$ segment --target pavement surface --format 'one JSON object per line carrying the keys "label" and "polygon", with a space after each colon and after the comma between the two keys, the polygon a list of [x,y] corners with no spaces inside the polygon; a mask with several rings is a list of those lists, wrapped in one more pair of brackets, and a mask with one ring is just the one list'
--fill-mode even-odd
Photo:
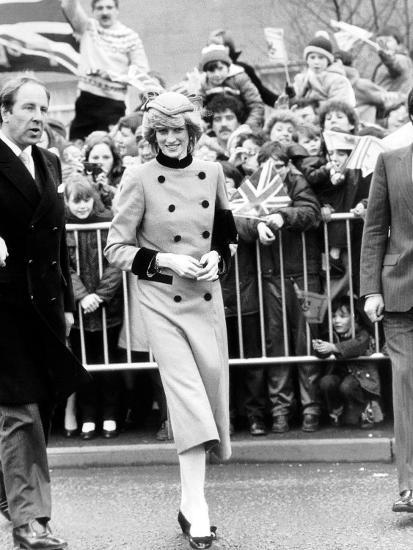
{"label": "pavement surface", "polygon": [[[413,548],[413,515],[391,513],[391,506],[397,492],[396,472],[393,464],[296,464],[241,464],[213,465],[208,468],[207,483],[207,497],[210,509],[211,522],[218,525],[218,541],[212,545],[214,550],[404,550]],[[179,503],[178,467],[167,466],[67,469],[52,470],[54,506],[53,530],[68,540],[70,550],[187,550],[189,545],[180,532],[176,519]],[[10,526],[0,518],[0,550],[12,550]]]}

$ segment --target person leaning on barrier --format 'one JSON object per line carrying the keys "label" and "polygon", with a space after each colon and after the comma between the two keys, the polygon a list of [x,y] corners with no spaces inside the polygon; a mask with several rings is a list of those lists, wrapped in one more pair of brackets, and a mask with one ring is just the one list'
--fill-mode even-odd
{"label": "person leaning on barrier", "polygon": [[[265,221],[250,220],[247,229],[239,227],[240,236],[246,240],[259,239],[261,245],[264,302],[266,323],[267,355],[274,357],[307,354],[305,327],[305,320],[289,278],[293,277],[300,288],[304,288],[302,231],[305,233],[308,290],[316,292],[321,291],[320,272],[321,254],[316,231],[321,219],[320,207],[316,197],[301,173],[290,164],[286,149],[278,141],[264,144],[258,157],[259,164],[271,157],[274,161],[274,168],[283,182],[292,203],[278,212],[267,216]],[[295,399],[293,379],[293,371],[295,367],[288,363],[279,363],[267,369],[267,382],[272,418],[273,416],[272,430],[275,434],[289,431],[289,419],[292,414]],[[298,373],[300,396],[303,418],[302,427],[303,431],[314,431],[318,428],[321,409],[318,382],[321,372],[321,366],[311,362],[297,366]],[[282,296],[279,238],[282,238],[285,288],[285,297]],[[285,298],[287,322],[284,336],[282,303]],[[288,350],[283,340],[287,340],[290,346]]]}
{"label": "person leaning on barrier", "polygon": [[[379,154],[373,176],[364,228],[361,253],[360,294],[365,300],[364,310],[374,324],[382,319],[388,353],[392,364],[394,427],[396,447],[396,460],[400,496],[393,504],[393,512],[413,512],[413,395],[411,389],[413,385],[413,279],[412,275],[413,255],[412,238],[413,226],[412,145]],[[408,96],[408,108],[410,120],[413,121],[413,89]]]}
{"label": "person leaning on barrier", "polygon": [[52,413],[57,400],[66,398],[90,377],[65,345],[73,320],[74,303],[67,256],[63,197],[58,186],[61,180],[60,162],[54,154],[35,146],[40,140],[49,104],[49,93],[44,84],[32,77],[21,77],[5,83],[0,93],[1,122],[0,143],[0,267],[0,347],[1,351],[0,390],[0,512],[12,521],[14,545],[19,549],[54,550],[66,548],[68,544],[51,533],[48,523],[51,515],[50,479],[46,448]]}

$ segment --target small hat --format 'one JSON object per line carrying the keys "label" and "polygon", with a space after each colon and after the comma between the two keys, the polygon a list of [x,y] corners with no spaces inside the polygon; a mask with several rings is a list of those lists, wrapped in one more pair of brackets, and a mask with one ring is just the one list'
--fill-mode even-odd
{"label": "small hat", "polygon": [[146,108],[147,110],[154,109],[166,115],[172,116],[186,112],[191,112],[195,110],[195,106],[185,95],[175,92],[166,92],[159,95],[155,98],[147,103]]}
{"label": "small hat", "polygon": [[201,58],[199,66],[199,70],[203,71],[205,66],[210,62],[220,61],[227,64],[227,65],[231,65],[232,61],[229,55],[228,48],[222,45],[212,44],[202,49],[201,54]]}
{"label": "small hat", "polygon": [[308,45],[304,50],[304,59],[307,59],[307,56],[312,53],[317,53],[324,56],[328,59],[329,63],[333,63],[334,61],[333,49],[331,41],[323,34],[316,36],[310,41]]}

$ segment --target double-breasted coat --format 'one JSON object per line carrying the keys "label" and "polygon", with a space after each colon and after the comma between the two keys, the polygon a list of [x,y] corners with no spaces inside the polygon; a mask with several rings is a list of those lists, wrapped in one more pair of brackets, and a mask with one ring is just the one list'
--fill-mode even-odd
{"label": "double-breasted coat", "polygon": [[230,457],[228,383],[228,359],[226,330],[222,295],[219,281],[208,282],[180,277],[168,268],[153,277],[148,275],[148,266],[157,251],[189,255],[198,259],[211,250],[214,219],[219,211],[228,209],[224,176],[220,164],[187,157],[181,162],[170,162],[160,153],[157,158],[143,165],[128,168],[123,176],[117,210],[109,232],[105,253],[110,261],[122,269],[138,274],[139,302],[149,343],[159,367],[167,399],[176,446],[179,453],[201,444],[212,446],[219,443],[215,452],[224,459]]}
{"label": "double-breasted coat", "polygon": [[74,307],[65,236],[65,223],[63,194],[58,192],[58,186],[61,180],[60,164],[56,156],[43,149],[33,146],[32,153],[37,177],[35,181],[22,162],[4,142],[0,139],[0,235],[6,243],[9,255],[5,266],[0,269],[0,404],[22,404],[39,402],[69,395],[89,376],[65,345],[65,311],[73,311]]}

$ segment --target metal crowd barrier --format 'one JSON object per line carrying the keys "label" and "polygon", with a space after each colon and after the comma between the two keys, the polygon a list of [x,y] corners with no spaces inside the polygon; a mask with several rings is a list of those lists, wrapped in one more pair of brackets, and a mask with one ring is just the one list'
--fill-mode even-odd
{"label": "metal crowd barrier", "polygon": [[[311,335],[310,326],[306,322],[306,355],[298,356],[290,355],[288,341],[288,324],[285,294],[284,259],[282,230],[277,235],[280,257],[280,280],[282,299],[282,309],[285,356],[279,357],[268,356],[266,352],[266,336],[262,273],[260,247],[258,241],[256,248],[257,276],[257,286],[259,305],[259,322],[261,345],[261,356],[245,358],[242,324],[239,268],[237,254],[234,258],[236,290],[237,316],[237,321],[239,344],[239,358],[230,358],[230,366],[236,367],[251,366],[265,366],[289,363],[295,364],[309,362],[329,360],[320,359],[311,354]],[[105,307],[102,307],[102,319],[103,333],[102,340],[104,364],[87,364],[86,356],[83,315],[80,305],[78,307],[82,362],[90,372],[106,370],[116,371],[153,369],[158,367],[149,349],[149,362],[132,362],[129,302],[127,276],[124,271],[122,277],[124,309],[124,320],[126,332],[126,363],[109,363],[107,328]],[[75,233],[77,270],[78,275],[82,276],[79,264],[79,231],[96,231],[98,247],[98,268],[101,277],[103,269],[102,231],[107,230],[111,224],[107,222],[96,224],[66,224],[67,231]],[[331,221],[344,221],[347,241],[348,275],[349,282],[348,293],[350,297],[354,297],[352,256],[351,223],[363,223],[351,213],[332,214]],[[329,341],[333,342],[332,307],[332,286],[329,268],[329,244],[327,227],[328,223],[324,221],[324,249],[326,273],[325,293],[327,297],[327,318]],[[379,326],[376,322],[375,329],[375,352],[373,356],[356,358],[361,361],[374,359],[380,361],[387,358],[380,352]],[[306,232],[302,232],[304,285],[303,291],[308,291]],[[353,314],[351,332],[355,335],[354,315]],[[350,300],[351,309],[354,314],[353,301]]]}

